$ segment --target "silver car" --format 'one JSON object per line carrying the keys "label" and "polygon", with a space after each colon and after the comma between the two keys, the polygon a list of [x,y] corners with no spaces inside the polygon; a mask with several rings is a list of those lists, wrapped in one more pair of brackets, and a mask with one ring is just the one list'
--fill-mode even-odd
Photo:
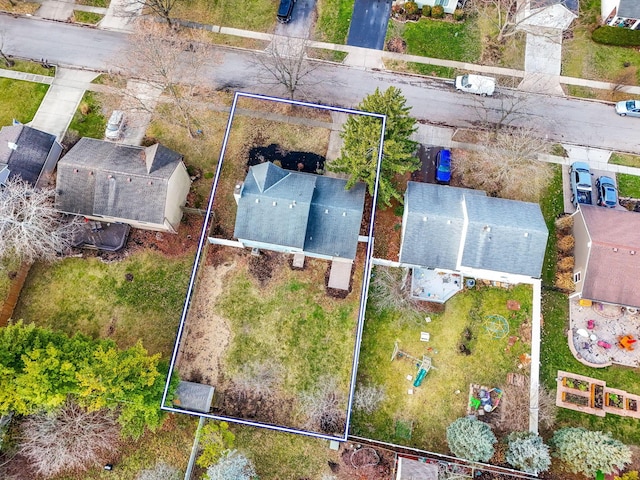
{"label": "silver car", "polygon": [[615,108],[617,114],[621,116],[633,116],[640,117],[640,101],[636,100],[629,100],[625,101],[621,101],[616,103]]}
{"label": "silver car", "polygon": [[111,115],[107,123],[105,134],[105,138],[108,140],[118,140],[122,136],[124,129],[125,125],[125,121],[124,112],[119,110],[114,110]]}

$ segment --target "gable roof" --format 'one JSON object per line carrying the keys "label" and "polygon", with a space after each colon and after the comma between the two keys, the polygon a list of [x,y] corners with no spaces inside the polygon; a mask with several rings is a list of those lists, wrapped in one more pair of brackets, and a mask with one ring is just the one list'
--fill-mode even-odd
{"label": "gable roof", "polygon": [[540,277],[548,233],[538,204],[489,197],[481,191],[431,184],[409,182],[405,198],[405,211],[400,257],[400,262],[431,268],[440,268],[454,270],[463,267],[530,276],[536,278]]}
{"label": "gable roof", "polygon": [[415,182],[408,182],[405,198],[405,207],[406,212],[404,230],[400,254],[400,262],[433,268],[456,269],[457,262],[465,221],[465,214],[463,204],[465,195],[486,195],[484,191],[466,189]]}
{"label": "gable roof", "polygon": [[[56,136],[24,125],[17,125],[13,126],[5,126],[0,129],[0,164],[7,164],[10,171],[9,179],[19,175],[25,182],[35,185],[41,173],[52,147],[56,140]],[[17,145],[15,150],[9,147],[9,143]]]}
{"label": "gable roof", "polygon": [[640,2],[637,0],[620,0],[618,9],[617,16],[627,18],[636,19],[640,19]]}
{"label": "gable roof", "polygon": [[365,184],[358,183],[350,190],[345,190],[346,180],[284,170],[269,161],[250,168],[241,191],[236,217],[234,236],[239,239],[296,248],[307,252],[354,259],[356,251],[364,203]]}
{"label": "gable roof", "polygon": [[83,138],[61,159],[58,165],[56,196],[56,208],[64,212],[86,215],[98,215],[158,224],[164,222],[169,179],[182,160],[181,155],[159,144],[148,147],[129,146],[95,139]]}
{"label": "gable roof", "polygon": [[583,281],[582,296],[593,300],[616,304],[640,307],[640,291],[637,287],[635,280],[640,270],[640,213],[605,208],[601,207],[580,205],[580,213],[583,218],[591,240],[591,246]]}
{"label": "gable roof", "polygon": [[475,196],[466,203],[469,221],[461,264],[466,267],[525,275],[535,278],[540,277],[545,253],[548,231],[538,204],[509,200],[500,198]]}

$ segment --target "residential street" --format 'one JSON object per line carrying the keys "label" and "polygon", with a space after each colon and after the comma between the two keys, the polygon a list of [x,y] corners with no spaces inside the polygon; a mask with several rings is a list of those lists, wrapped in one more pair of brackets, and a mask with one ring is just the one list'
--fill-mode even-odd
{"label": "residential street", "polygon": [[[513,124],[535,124],[553,141],[640,153],[637,137],[640,119],[617,117],[612,106],[598,102],[524,93],[503,89],[493,98],[483,98],[456,92],[449,82],[413,76],[358,69],[337,65],[325,65],[314,73],[314,77],[324,79],[321,85],[302,95],[305,100],[348,107],[354,106],[367,94],[377,87],[384,89],[392,85],[399,87],[413,108],[412,114],[421,120],[434,124],[452,126],[469,126],[483,120],[496,121],[506,109],[518,110]],[[46,58],[51,63],[102,70],[108,70],[118,63],[118,55],[126,44],[126,33],[85,28],[69,24],[0,15],[0,30],[5,30],[5,53],[36,59]],[[261,85],[258,78],[247,80],[247,71],[252,68],[250,52],[220,48],[222,64],[209,66],[202,71],[212,86],[262,93],[277,93],[268,85]]]}

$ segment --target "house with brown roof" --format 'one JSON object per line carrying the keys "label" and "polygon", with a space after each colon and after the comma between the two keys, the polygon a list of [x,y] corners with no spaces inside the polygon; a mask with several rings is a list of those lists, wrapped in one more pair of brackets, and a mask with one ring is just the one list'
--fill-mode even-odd
{"label": "house with brown roof", "polygon": [[636,280],[640,267],[640,213],[580,204],[574,215],[574,224],[573,228],[575,240],[574,255],[575,259],[574,270],[575,296],[598,302],[640,308],[640,291],[637,287]]}
{"label": "house with brown roof", "polygon": [[180,154],[159,144],[147,147],[131,146],[83,137],[58,163],[55,204],[57,209],[64,213],[79,215],[100,222],[128,224],[135,228],[176,233],[183,215],[183,207],[190,189],[191,180]]}

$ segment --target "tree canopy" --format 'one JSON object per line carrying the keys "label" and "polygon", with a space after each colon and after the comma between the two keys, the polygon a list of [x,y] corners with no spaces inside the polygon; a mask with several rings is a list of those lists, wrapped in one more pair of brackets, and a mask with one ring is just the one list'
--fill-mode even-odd
{"label": "tree canopy", "polygon": [[617,469],[622,469],[626,465],[630,463],[632,454],[630,448],[619,441],[612,438],[610,434],[598,431],[590,431],[583,428],[576,428],[571,427],[561,429],[555,432],[551,442],[555,448],[554,455],[565,463],[568,469],[575,473],[581,473],[587,476],[595,476],[598,470],[608,475]]}
{"label": "tree canopy", "polygon": [[[401,175],[415,170],[419,165],[419,160],[413,155],[417,144],[409,138],[416,129],[416,120],[408,115],[411,108],[406,106],[406,100],[399,89],[392,87],[381,93],[378,89],[363,100],[357,108],[367,112],[383,114],[387,116],[386,121],[382,163],[379,181],[379,201],[381,206],[389,207],[393,198],[402,203],[403,199],[402,194],[395,180],[396,175]],[[332,172],[349,174],[347,189],[351,188],[360,180],[367,185],[370,195],[374,194],[381,127],[381,122],[379,118],[361,115],[350,115],[345,124],[341,136],[344,141],[340,157],[329,163],[327,167]]]}
{"label": "tree canopy", "polygon": [[53,412],[62,407],[69,396],[89,412],[105,408],[118,412],[118,421],[125,436],[139,437],[146,427],[153,430],[160,425],[162,418],[159,403],[164,387],[166,365],[159,366],[160,355],[149,356],[140,342],[126,350],[119,350],[111,340],[93,340],[78,334],[70,338],[63,334],[19,322],[0,329],[0,415],[12,412],[22,415],[29,415],[43,411]]}

